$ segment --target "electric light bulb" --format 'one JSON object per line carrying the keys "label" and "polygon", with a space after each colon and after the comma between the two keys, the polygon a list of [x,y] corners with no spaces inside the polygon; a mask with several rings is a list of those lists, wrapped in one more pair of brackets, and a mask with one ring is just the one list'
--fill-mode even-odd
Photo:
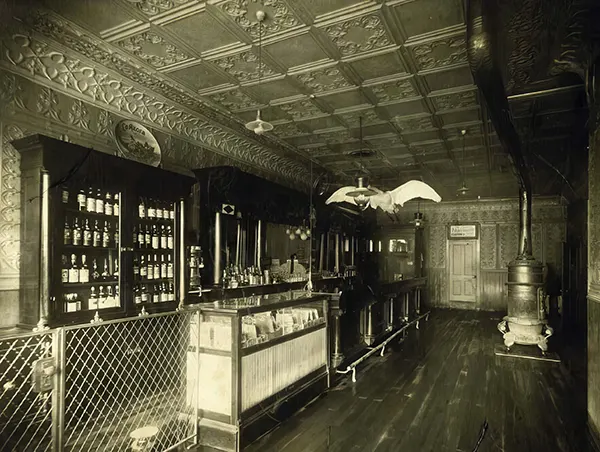
{"label": "electric light bulb", "polygon": [[301,230],[299,227],[295,230],[295,234],[298,235],[300,235],[302,231]]}
{"label": "electric light bulb", "polygon": [[292,241],[293,240],[296,238],[295,234],[291,233],[290,235],[289,233],[289,237]]}
{"label": "electric light bulb", "polygon": [[300,239],[304,241],[307,240],[308,236],[307,237],[306,232],[305,234],[304,232],[300,234]]}
{"label": "electric light bulb", "polygon": [[265,131],[264,127],[263,127],[262,123],[259,123],[255,128],[254,130],[255,134],[260,135],[262,135]]}

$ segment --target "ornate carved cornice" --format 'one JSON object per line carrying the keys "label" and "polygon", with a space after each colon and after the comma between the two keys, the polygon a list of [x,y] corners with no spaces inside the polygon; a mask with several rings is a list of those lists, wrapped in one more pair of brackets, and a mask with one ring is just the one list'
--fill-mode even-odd
{"label": "ornate carved cornice", "polygon": [[264,169],[282,175],[289,180],[289,184],[306,187],[309,175],[305,166],[271,152],[256,144],[201,119],[188,108],[179,106],[167,99],[156,96],[117,75],[107,71],[82,59],[72,56],[54,46],[24,34],[15,33],[3,39],[4,54],[0,56],[0,65],[12,72],[17,73],[48,87],[100,107],[130,118],[142,121],[152,127],[170,134],[174,133],[183,138],[239,161],[246,162],[257,168]]}
{"label": "ornate carved cornice", "polygon": [[[32,72],[30,68],[22,65],[28,64],[35,69],[40,63],[30,61],[34,57],[27,50],[29,62],[22,62],[19,66],[5,54],[3,58],[6,68],[14,72],[18,68],[27,70],[28,74],[39,77],[45,84],[50,81],[60,84],[62,90],[70,90],[72,95],[91,97],[94,103],[100,101],[103,94],[96,91],[103,85],[95,82],[92,87],[83,86],[92,78],[100,77],[111,80],[112,90],[137,91],[137,95],[145,99],[152,98],[171,110],[180,112],[182,117],[198,130],[193,138],[197,141],[205,141],[200,138],[202,134],[208,139],[202,144],[218,152],[230,153],[232,146],[240,148],[234,157],[244,159],[243,153],[255,164],[264,159],[274,161],[270,164],[277,172],[281,166],[285,178],[291,177],[290,184],[305,183],[308,172],[307,165],[293,161],[300,157],[305,160],[304,154],[300,153],[291,146],[275,138],[254,135],[230,115],[225,115],[209,107],[203,100],[184,89],[143,63],[137,63],[117,48],[101,41],[75,25],[53,13],[34,11],[23,19],[34,32],[12,24],[12,37],[5,37],[9,42],[4,46],[14,51],[20,47],[49,51],[45,59],[56,65],[63,61],[73,65],[76,72],[83,66],[87,67],[84,81],[68,81],[70,69],[54,74],[56,68]],[[15,36],[21,36],[21,43],[14,43]],[[84,89],[94,91],[82,93]],[[126,74],[125,80],[121,74]]]}

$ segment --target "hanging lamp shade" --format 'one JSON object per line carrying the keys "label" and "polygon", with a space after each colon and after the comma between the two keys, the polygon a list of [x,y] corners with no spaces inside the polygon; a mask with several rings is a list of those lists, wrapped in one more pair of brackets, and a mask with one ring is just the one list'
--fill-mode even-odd
{"label": "hanging lamp shade", "polygon": [[273,130],[274,126],[268,122],[262,120],[261,116],[261,112],[262,111],[258,110],[256,120],[250,122],[245,125],[247,129],[254,131],[257,135],[261,135],[269,131]]}

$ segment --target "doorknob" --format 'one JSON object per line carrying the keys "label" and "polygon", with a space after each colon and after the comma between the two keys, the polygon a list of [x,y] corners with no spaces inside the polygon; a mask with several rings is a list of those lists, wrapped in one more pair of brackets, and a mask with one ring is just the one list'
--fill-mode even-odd
{"label": "doorknob", "polygon": [[471,277],[474,279],[475,279],[478,277],[475,275]]}

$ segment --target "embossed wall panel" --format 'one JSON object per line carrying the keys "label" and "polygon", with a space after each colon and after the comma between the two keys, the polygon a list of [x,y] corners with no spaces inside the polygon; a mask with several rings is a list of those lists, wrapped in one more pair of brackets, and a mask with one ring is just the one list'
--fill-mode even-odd
{"label": "embossed wall panel", "polygon": [[482,224],[480,229],[481,233],[480,240],[480,264],[482,269],[495,269],[497,265],[497,226],[494,224]]}
{"label": "embossed wall panel", "polygon": [[506,268],[510,262],[517,257],[518,249],[519,228],[518,224],[501,224],[499,227],[499,256],[500,260],[499,263],[501,268]]}
{"label": "embossed wall panel", "polygon": [[429,254],[430,258],[429,263],[429,268],[445,268],[446,264],[446,227],[441,225],[433,225],[429,227],[429,238],[428,242],[429,246]]}

